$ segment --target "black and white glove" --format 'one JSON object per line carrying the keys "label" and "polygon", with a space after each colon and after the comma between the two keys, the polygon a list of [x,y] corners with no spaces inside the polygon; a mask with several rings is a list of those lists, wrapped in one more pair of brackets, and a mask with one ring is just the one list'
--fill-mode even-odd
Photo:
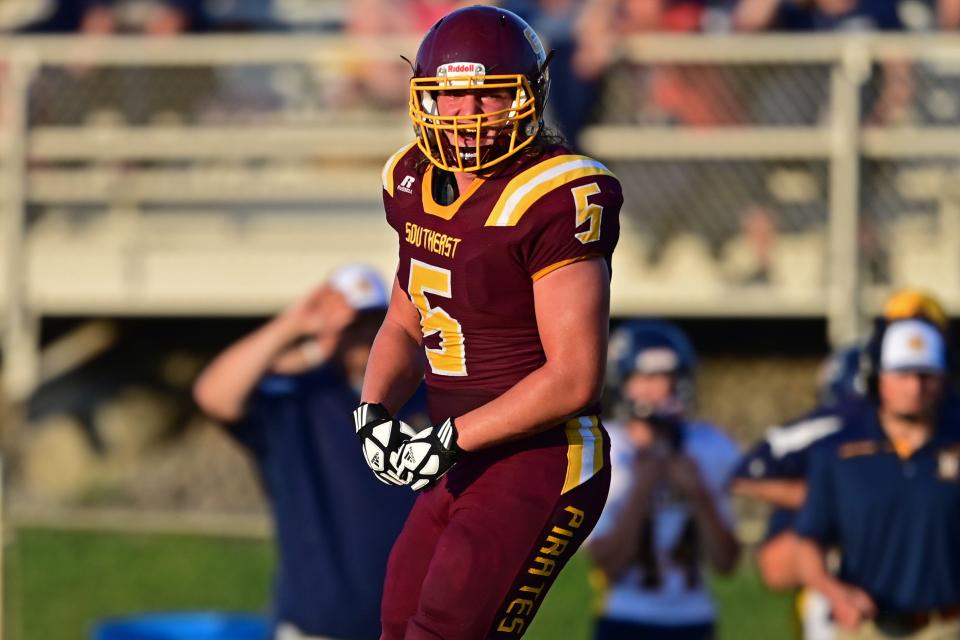
{"label": "black and white glove", "polygon": [[401,486],[410,484],[413,477],[411,473],[402,471],[398,462],[399,450],[403,444],[416,435],[416,431],[404,422],[393,418],[381,403],[361,403],[353,413],[356,432],[360,441],[364,458],[368,466],[379,480],[387,484]]}
{"label": "black and white glove", "polygon": [[[457,444],[458,434],[453,418],[449,418],[439,426],[431,427],[422,431],[400,444],[398,451],[396,472],[399,477],[409,478],[408,483],[415,492],[428,487],[439,480],[455,463],[458,456],[462,451]],[[392,454],[390,460],[395,462]]]}

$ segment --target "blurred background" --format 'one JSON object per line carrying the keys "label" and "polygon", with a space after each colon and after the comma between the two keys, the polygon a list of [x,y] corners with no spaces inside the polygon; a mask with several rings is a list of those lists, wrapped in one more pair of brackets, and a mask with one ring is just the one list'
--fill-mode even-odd
{"label": "blurred background", "polygon": [[[396,240],[381,214],[380,171],[386,158],[412,138],[406,114],[409,66],[420,36],[437,18],[462,3],[436,0],[0,0],[0,326],[2,334],[3,633],[15,640],[89,637],[95,620],[131,613],[202,608],[258,612],[266,607],[273,556],[264,501],[244,454],[192,406],[189,387],[208,358],[349,260],[368,262],[389,278],[395,266]],[[701,355],[699,407],[744,444],[813,404],[816,366],[831,347],[862,336],[884,297],[897,287],[921,287],[938,295],[952,315],[960,310],[960,41],[960,0],[521,0],[499,3],[523,15],[556,51],[549,116],[576,148],[607,163],[624,184],[623,234],[614,261],[614,319],[653,316],[672,318],[688,331]],[[735,577],[718,581],[723,638],[789,638],[788,600],[763,592],[748,559]],[[586,638],[590,602],[577,564],[555,590],[528,638]],[[760,534],[755,505],[740,505],[740,534],[747,544]]]}

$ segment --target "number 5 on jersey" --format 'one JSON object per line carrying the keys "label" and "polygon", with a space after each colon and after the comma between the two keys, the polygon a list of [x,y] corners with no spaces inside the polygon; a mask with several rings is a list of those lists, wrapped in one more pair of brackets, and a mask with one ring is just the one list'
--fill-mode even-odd
{"label": "number 5 on jersey", "polygon": [[439,348],[425,348],[427,356],[433,374],[447,376],[467,376],[464,340],[461,324],[440,306],[431,306],[426,293],[452,299],[452,283],[450,270],[434,266],[411,258],[407,291],[419,312],[422,332],[425,339],[439,333],[440,343]]}
{"label": "number 5 on jersey", "polygon": [[574,198],[576,210],[576,226],[578,228],[589,221],[589,228],[585,231],[579,232],[574,235],[581,243],[585,244],[599,240],[601,233],[601,226],[603,206],[589,202],[588,198],[601,192],[597,182],[588,184],[572,188],[572,193]]}

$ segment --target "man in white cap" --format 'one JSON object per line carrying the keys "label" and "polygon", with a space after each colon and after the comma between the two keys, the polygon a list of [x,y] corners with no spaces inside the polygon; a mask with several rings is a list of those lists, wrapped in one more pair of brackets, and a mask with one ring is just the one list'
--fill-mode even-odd
{"label": "man in white cap", "polygon": [[[868,382],[873,399],[854,404],[842,414],[843,428],[813,453],[807,481],[809,493],[796,522],[796,532],[802,539],[797,551],[802,581],[827,596],[840,631],[838,638],[934,640],[960,638],[960,495],[960,406],[947,390],[948,354],[943,335],[935,326],[921,319],[905,319],[886,324],[872,350],[875,373]],[[824,570],[824,548],[837,545],[842,559],[837,577]]]}
{"label": "man in white cap", "polygon": [[[279,555],[272,615],[275,640],[304,640],[310,638],[362,640],[379,638],[379,608],[388,553],[413,503],[413,493],[397,493],[374,479],[358,451],[350,412],[357,403],[369,350],[384,316],[388,298],[385,286],[377,273],[365,265],[353,264],[339,268],[322,284],[255,331],[226,348],[205,370],[194,385],[195,400],[208,415],[228,425],[230,434],[253,456],[272,507]],[[414,397],[403,414],[405,421],[426,423],[423,394]]]}

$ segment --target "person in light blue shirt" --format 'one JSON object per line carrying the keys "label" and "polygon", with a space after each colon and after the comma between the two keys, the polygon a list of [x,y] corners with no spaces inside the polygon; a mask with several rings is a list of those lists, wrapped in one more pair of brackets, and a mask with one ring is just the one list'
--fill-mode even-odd
{"label": "person in light blue shirt", "polygon": [[661,321],[626,322],[611,337],[609,359],[613,375],[620,383],[619,422],[612,422],[611,433],[612,481],[606,508],[586,545],[602,590],[602,605],[595,629],[595,640],[706,640],[714,637],[715,607],[702,571],[708,565],[724,574],[735,567],[739,552],[726,485],[739,454],[737,446],[721,429],[707,422],[690,419],[685,415],[692,399],[695,356],[688,340],[676,326]]}

